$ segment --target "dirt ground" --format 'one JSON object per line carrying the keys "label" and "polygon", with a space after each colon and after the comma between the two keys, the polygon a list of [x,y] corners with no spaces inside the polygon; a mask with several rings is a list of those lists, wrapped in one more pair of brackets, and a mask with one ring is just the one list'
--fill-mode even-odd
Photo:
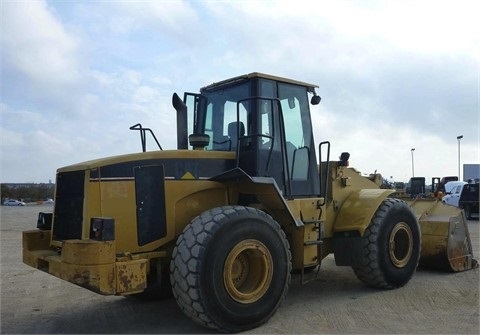
{"label": "dirt ground", "polygon": [[[246,333],[255,334],[455,334],[479,334],[479,269],[458,273],[448,273],[419,269],[407,285],[397,290],[378,290],[365,288],[349,267],[335,267],[333,257],[328,256],[324,261],[317,280],[301,285],[298,276],[294,276],[289,292],[283,304],[268,323]],[[129,297],[101,296],[22,264],[21,231],[35,228],[38,212],[53,210],[47,205],[22,207],[0,207],[1,240],[1,334],[86,333],[90,334],[111,333],[125,333],[188,334],[213,332],[197,325],[186,317],[177,306],[173,298],[152,302],[142,301]],[[479,245],[479,220],[468,222],[475,258],[480,260]]]}

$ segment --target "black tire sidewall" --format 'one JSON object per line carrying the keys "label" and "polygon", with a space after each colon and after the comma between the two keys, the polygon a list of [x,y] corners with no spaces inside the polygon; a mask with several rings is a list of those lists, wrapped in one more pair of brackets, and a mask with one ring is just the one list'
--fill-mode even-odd
{"label": "black tire sidewall", "polygon": [[[261,218],[249,212],[243,212],[220,222],[221,226],[212,236],[206,247],[200,274],[200,289],[203,300],[213,319],[223,324],[230,324],[229,328],[243,329],[242,325],[247,325],[249,329],[255,324],[262,324],[275,312],[285,293],[289,278],[289,257],[282,236],[275,227],[276,222],[269,217]],[[254,239],[263,243],[271,254],[273,262],[273,277],[270,286],[264,296],[251,304],[242,304],[232,299],[225,289],[223,277],[223,270],[226,258],[232,248],[240,242],[249,239]]]}
{"label": "black tire sidewall", "polygon": [[[421,242],[421,235],[418,223],[415,216],[408,205],[402,201],[396,201],[382,219],[380,226],[378,240],[378,264],[386,282],[393,287],[399,287],[404,285],[411,278],[417,267],[420,254]],[[412,254],[407,264],[403,267],[399,268],[394,265],[390,258],[389,249],[389,241],[390,235],[395,225],[400,222],[404,222],[408,225],[412,233],[413,247]]]}
{"label": "black tire sidewall", "polygon": [[471,218],[471,210],[469,205],[466,205],[464,209],[465,215],[468,220],[472,219]]}

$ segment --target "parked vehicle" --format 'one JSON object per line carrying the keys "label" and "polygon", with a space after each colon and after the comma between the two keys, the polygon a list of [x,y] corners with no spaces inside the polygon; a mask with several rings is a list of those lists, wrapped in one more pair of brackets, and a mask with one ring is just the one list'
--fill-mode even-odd
{"label": "parked vehicle", "polygon": [[472,219],[474,216],[479,217],[479,189],[480,183],[470,183],[466,184],[462,187],[462,190],[460,195],[458,207],[464,209],[465,215],[468,219]]}
{"label": "parked vehicle", "polygon": [[458,177],[456,176],[446,176],[442,178],[436,177],[432,177],[432,193],[433,193],[435,197],[439,197],[440,200],[443,195],[445,195],[446,190],[445,189],[446,182],[447,183],[453,181],[458,181]]}
{"label": "parked vehicle", "polygon": [[456,192],[458,188],[458,186],[461,186],[468,183],[461,181],[452,181],[445,184],[445,196],[448,195],[452,194]]}
{"label": "parked vehicle", "polygon": [[455,182],[450,182],[445,185],[446,191],[446,195],[442,197],[442,202],[457,207],[459,207],[459,200],[463,185],[468,184],[465,182],[453,181]]}
{"label": "parked vehicle", "polygon": [[425,177],[412,177],[407,184],[406,193],[410,195],[411,198],[422,197],[426,196],[425,195]]}
{"label": "parked vehicle", "polygon": [[457,207],[464,209],[465,215],[467,219],[471,219],[475,213],[478,217],[479,209],[479,184],[477,183],[455,182],[451,182],[455,184],[449,185],[445,185],[450,189],[449,193],[442,198],[442,202]]}
{"label": "parked vehicle", "polygon": [[20,201],[13,199],[8,199],[4,201],[3,205],[8,206],[26,206],[26,203],[22,201]]}

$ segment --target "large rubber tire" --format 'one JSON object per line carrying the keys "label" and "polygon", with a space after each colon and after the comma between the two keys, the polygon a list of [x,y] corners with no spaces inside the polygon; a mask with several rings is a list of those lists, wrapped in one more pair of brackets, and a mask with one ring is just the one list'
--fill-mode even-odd
{"label": "large rubber tire", "polygon": [[471,207],[470,205],[466,205],[464,209],[465,217],[466,215],[467,220],[471,220],[472,218]]}
{"label": "large rubber tire", "polygon": [[421,250],[421,238],[420,227],[414,213],[407,203],[399,199],[387,198],[382,202],[362,237],[362,243],[363,261],[361,265],[353,268],[356,275],[362,282],[371,287],[388,289],[401,287],[409,281],[415,272],[418,264]]}
{"label": "large rubber tire", "polygon": [[291,277],[291,255],[285,234],[276,221],[266,213],[257,209],[240,206],[225,206],[206,211],[191,222],[179,237],[173,252],[170,268],[171,281],[174,295],[178,304],[187,316],[203,326],[225,332],[237,332],[258,327],[269,319],[276,311],[287,293]]}

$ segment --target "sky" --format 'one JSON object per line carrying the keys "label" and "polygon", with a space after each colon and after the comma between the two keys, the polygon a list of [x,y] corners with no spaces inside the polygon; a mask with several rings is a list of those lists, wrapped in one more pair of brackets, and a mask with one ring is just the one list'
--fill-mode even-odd
{"label": "sky", "polygon": [[1,0],[0,75],[0,183],[54,183],[56,168],[92,159],[141,151],[139,133],[128,129],[137,122],[153,130],[163,149],[176,149],[175,112],[171,104],[172,93],[194,92],[211,83],[252,72],[261,72],[315,84],[323,101],[312,109],[315,142],[331,141],[331,158],[336,159],[344,150],[350,153],[350,164],[363,174],[378,172],[390,181],[407,181],[413,175],[427,178],[458,175],[460,153],[460,164],[480,164],[480,46],[479,1],[301,1],[27,1]]}

